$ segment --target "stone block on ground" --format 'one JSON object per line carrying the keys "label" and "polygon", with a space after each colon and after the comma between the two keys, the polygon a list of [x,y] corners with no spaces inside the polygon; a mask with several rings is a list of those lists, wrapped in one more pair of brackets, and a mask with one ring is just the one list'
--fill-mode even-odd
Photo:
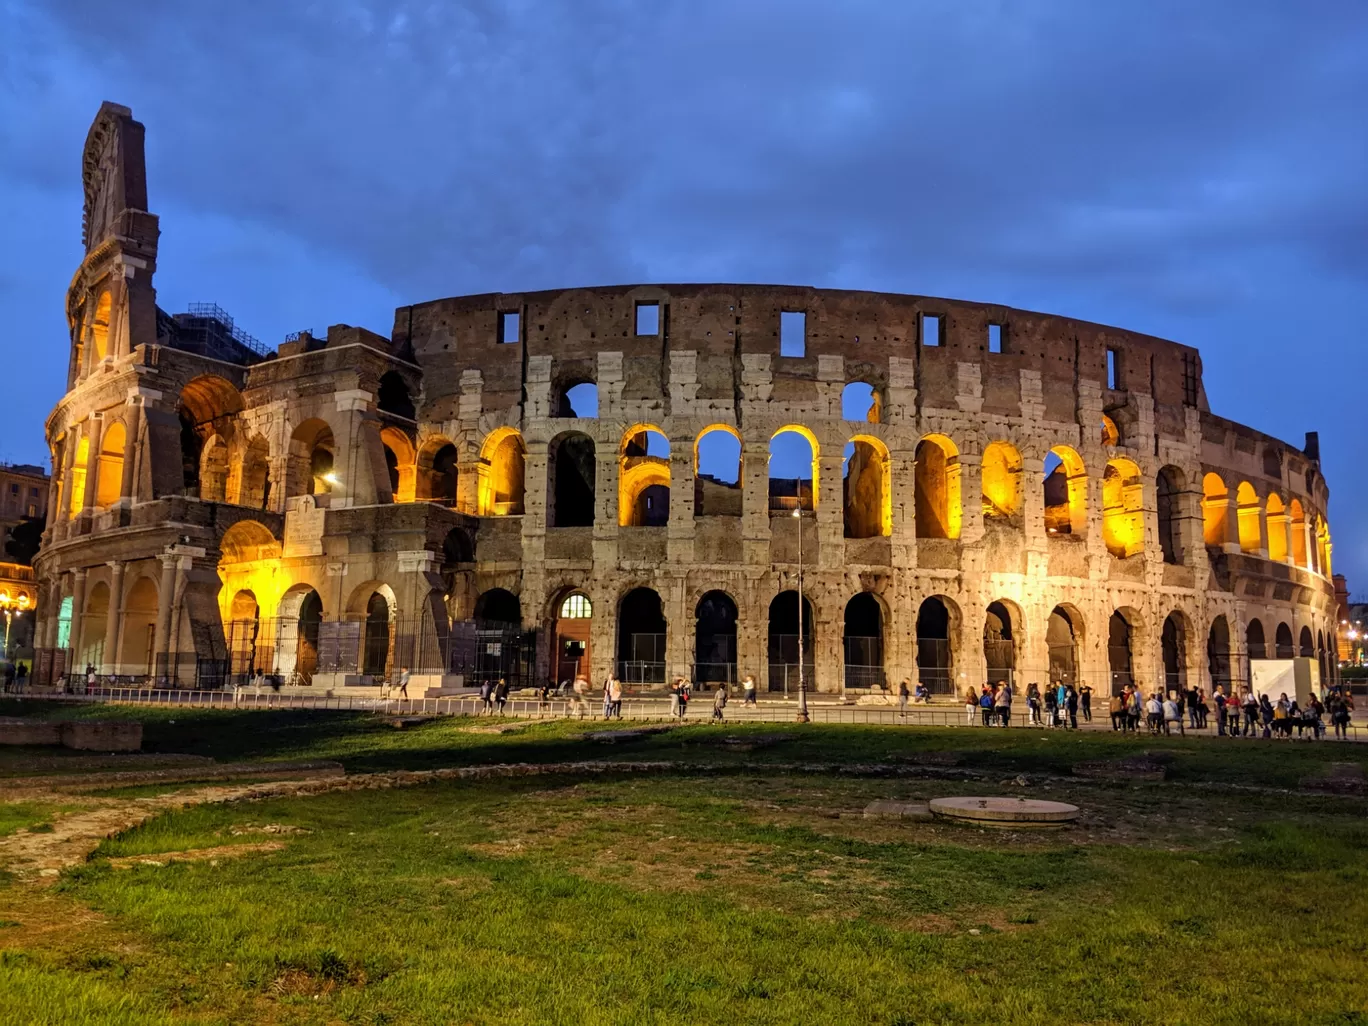
{"label": "stone block on ground", "polygon": [[877,800],[868,804],[864,809],[863,814],[864,818],[886,818],[920,820],[931,820],[933,816],[928,803],[904,802],[885,800]]}
{"label": "stone block on ground", "polygon": [[75,721],[61,723],[61,744],[70,749],[109,752],[132,752],[141,750],[142,723],[122,721]]}
{"label": "stone block on ground", "polygon": [[57,745],[61,743],[61,723],[21,718],[1,718],[0,723],[0,744],[9,745]]}

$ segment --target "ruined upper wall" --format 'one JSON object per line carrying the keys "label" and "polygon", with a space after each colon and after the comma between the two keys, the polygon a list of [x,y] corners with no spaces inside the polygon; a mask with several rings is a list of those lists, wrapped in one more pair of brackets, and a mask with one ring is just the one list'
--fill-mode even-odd
{"label": "ruined upper wall", "polygon": [[[1041,374],[1047,419],[1073,421],[1078,382],[1085,380],[1104,390],[1104,409],[1120,408],[1134,395],[1152,398],[1159,433],[1182,433],[1184,406],[1207,409],[1197,349],[1123,329],[1001,306],[919,296],[767,285],[641,285],[455,297],[398,309],[392,339],[397,350],[410,348],[424,371],[427,415],[441,420],[465,369],[479,369],[483,377],[485,409],[494,410],[520,404],[526,361],[543,355],[552,358],[556,382],[593,378],[599,352],[622,352],[626,399],[669,401],[669,352],[696,351],[700,398],[730,401],[738,392],[744,356],[771,356],[775,400],[800,400],[815,385],[820,356],[842,356],[847,380],[866,380],[880,389],[912,369],[922,406],[954,408],[961,364],[978,364],[986,414],[1020,415],[1022,369]],[[803,357],[780,357],[780,315],[787,310],[806,313],[806,343]],[[660,303],[660,334],[636,335],[636,307],[643,303]],[[509,344],[499,340],[500,314],[519,314],[519,341]],[[940,346],[922,345],[922,327],[927,316],[940,318]],[[1117,390],[1106,392],[1108,349],[1117,353]],[[989,325],[1002,328],[1002,353],[989,353]]]}

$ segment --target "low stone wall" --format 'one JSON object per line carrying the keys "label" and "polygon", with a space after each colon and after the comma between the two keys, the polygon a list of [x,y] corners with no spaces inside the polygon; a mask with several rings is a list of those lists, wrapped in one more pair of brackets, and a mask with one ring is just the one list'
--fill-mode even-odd
{"label": "low stone wall", "polygon": [[108,752],[135,752],[140,750],[142,739],[142,723],[119,721],[46,721],[23,718],[0,718],[0,744],[15,745],[59,745],[76,750]]}
{"label": "low stone wall", "polygon": [[0,744],[13,745],[61,745],[61,723],[18,718],[2,718],[0,722]]}

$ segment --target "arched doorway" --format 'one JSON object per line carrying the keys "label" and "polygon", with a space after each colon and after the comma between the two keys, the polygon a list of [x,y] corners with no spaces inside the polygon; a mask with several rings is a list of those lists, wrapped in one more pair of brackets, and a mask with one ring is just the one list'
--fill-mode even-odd
{"label": "arched doorway", "polygon": [[1078,684],[1078,627],[1082,625],[1078,620],[1078,613],[1057,605],[1051,613],[1047,623],[1047,644],[1050,685],[1059,682],[1070,684]]}
{"label": "arched doorway", "polygon": [[593,440],[582,433],[566,433],[552,440],[548,452],[548,493],[552,503],[546,511],[547,527],[584,527],[593,525],[595,517],[596,454]]}
{"label": "arched doorway", "polygon": [[553,670],[557,683],[572,682],[578,675],[588,676],[590,663],[590,643],[593,609],[588,596],[578,591],[572,591],[564,596],[557,605],[554,632],[554,661]]}
{"label": "arched doorway", "polygon": [[1209,632],[1207,646],[1208,667],[1212,688],[1221,686],[1227,695],[1232,694],[1233,680],[1231,670],[1230,645],[1230,635],[1228,621],[1224,615],[1218,615],[1212,622]]}
{"label": "arched doorway", "polygon": [[1263,659],[1268,657],[1265,633],[1261,621],[1253,618],[1246,627],[1246,646],[1248,657],[1252,659]]}
{"label": "arched doorway", "polygon": [[258,665],[256,654],[260,628],[259,606],[254,592],[244,589],[235,594],[229,607],[229,621],[225,631],[230,663],[229,672],[233,677],[244,680],[253,676]]}
{"label": "arched doorway", "polygon": [[1179,525],[1181,489],[1181,473],[1174,468],[1167,466],[1159,471],[1156,480],[1156,496],[1158,536],[1163,562],[1171,564],[1181,564],[1183,560]]}
{"label": "arched doorway", "polygon": [[389,666],[392,637],[391,623],[393,618],[393,612],[389,599],[379,591],[371,593],[366,605],[362,640],[361,673],[375,677],[385,677]]}
{"label": "arched doorway", "polygon": [[474,618],[477,623],[492,628],[517,628],[521,626],[521,613],[520,602],[517,596],[502,588],[494,588],[481,593],[476,602],[474,612]]}
{"label": "arched doorway", "polygon": [[1130,459],[1116,458],[1109,461],[1104,470],[1103,485],[1103,534],[1106,547],[1113,556],[1124,559],[1142,552],[1144,543],[1143,492],[1143,480],[1138,466]]}
{"label": "arched doorway", "polygon": [[737,680],[736,653],[738,611],[735,602],[723,591],[709,591],[701,597],[696,607],[695,647],[693,681],[705,683],[722,682],[733,683]]}
{"label": "arched doorway", "polygon": [[916,658],[920,683],[926,685],[932,694],[954,694],[955,688],[950,612],[944,600],[935,595],[923,601],[919,609],[916,625]]}
{"label": "arched doorway", "polygon": [[415,419],[416,413],[408,386],[400,374],[395,371],[388,371],[380,377],[377,398],[377,407],[382,412],[411,421]]}
{"label": "arched doorway", "polygon": [[74,669],[84,676],[87,666],[93,666],[98,673],[102,670],[106,641],[105,637],[110,599],[109,586],[101,581],[93,585],[86,599],[80,639],[81,648],[76,657]]}
{"label": "arched doorway", "polygon": [[1011,613],[1001,601],[995,601],[987,606],[983,635],[983,648],[988,683],[1006,682],[1015,685],[1015,643]]}
{"label": "arched doorway", "polygon": [[1287,622],[1282,622],[1277,625],[1275,636],[1275,658],[1282,660],[1294,658],[1295,654],[1292,631]]}
{"label": "arched doorway", "polygon": [[[777,594],[770,604],[768,618],[768,687],[770,691],[797,692],[799,685],[799,655],[800,609],[797,591],[789,590]],[[813,614],[810,601],[804,595],[801,606],[802,679],[810,691],[814,682]]]}
{"label": "arched doorway", "polygon": [[314,589],[306,585],[299,585],[287,592],[281,599],[276,671],[289,683],[310,684],[318,666],[320,628],[323,615],[321,597]]}
{"label": "arched doorway", "polygon": [[671,483],[670,446],[665,434],[655,428],[640,426],[625,434],[619,456],[619,525],[633,527],[660,527],[668,524]]}
{"label": "arched doorway", "polygon": [[771,511],[814,510],[819,478],[818,447],[816,438],[808,429],[794,426],[785,426],[772,436],[769,449],[768,478],[769,507]]}
{"label": "arched doorway", "polygon": [[500,428],[491,433],[486,439],[481,452],[481,476],[477,508],[480,516],[498,516],[521,515],[525,512],[525,448],[522,437],[515,428]]}
{"label": "arched doorway", "polygon": [[1018,517],[1022,504],[1022,481],[1023,461],[1019,452],[1011,443],[1004,441],[994,441],[986,447],[981,458],[981,508],[984,519],[988,521],[1011,521]]}
{"label": "arched doorway", "polygon": [[627,593],[619,604],[617,620],[617,651],[618,675],[623,682],[638,683],[664,683],[666,672],[666,648],[667,628],[660,596],[651,588],[635,588]]}
{"label": "arched doorway", "polygon": [[915,495],[916,537],[932,539],[953,539],[959,537],[962,517],[960,476],[961,470],[957,448],[946,436],[932,435],[922,440],[915,449]]}
{"label": "arched doorway", "polygon": [[1299,655],[1304,658],[1315,658],[1315,646],[1313,634],[1309,626],[1303,626],[1300,633],[1299,640]]}
{"label": "arched doorway", "polygon": [[1076,451],[1067,446],[1056,446],[1045,456],[1043,481],[1045,526],[1047,535],[1081,537],[1087,532],[1087,477],[1083,463]]}
{"label": "arched doorway", "polygon": [[1134,684],[1131,643],[1132,637],[1131,626],[1119,609],[1111,615],[1108,627],[1108,659],[1111,682],[1111,694],[1120,694],[1125,686]]}
{"label": "arched doorway", "polygon": [[742,449],[739,435],[730,426],[716,426],[705,429],[698,437],[695,446],[695,480],[694,511],[695,517],[714,516],[740,516],[742,512]]}
{"label": "arched doorway", "polygon": [[847,442],[844,452],[843,475],[844,537],[854,539],[870,538],[890,535],[892,530],[890,459],[887,447],[877,438],[860,435]]}
{"label": "arched doorway", "polygon": [[1164,693],[1186,690],[1187,684],[1186,651],[1186,632],[1184,619],[1180,613],[1173,612],[1166,617],[1161,632],[1161,651],[1164,668]]}
{"label": "arched doorway", "polygon": [[845,607],[843,640],[844,652],[844,687],[866,689],[884,686],[887,682],[884,662],[883,613],[879,600],[871,593],[863,592],[852,597]]}
{"label": "arched doorway", "polygon": [[118,662],[119,666],[118,672],[126,674],[145,674],[150,677],[154,673],[153,656],[155,645],[155,631],[158,603],[158,591],[156,581],[149,577],[140,577],[128,592],[125,600],[123,623]]}

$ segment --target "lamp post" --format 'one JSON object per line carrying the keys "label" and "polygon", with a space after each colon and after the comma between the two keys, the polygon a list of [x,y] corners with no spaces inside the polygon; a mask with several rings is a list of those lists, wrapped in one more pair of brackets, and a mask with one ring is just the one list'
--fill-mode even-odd
{"label": "lamp post", "polygon": [[13,599],[7,591],[0,591],[0,611],[3,611],[5,619],[4,658],[8,659],[10,646],[10,636],[12,620],[16,610],[21,613],[28,608],[29,600],[27,594],[20,594],[17,599]]}
{"label": "lamp post", "polygon": [[797,718],[798,722],[810,722],[806,696],[806,682],[804,652],[803,613],[804,609],[803,586],[802,523],[801,494],[799,500],[800,504],[793,510],[792,515],[798,522],[798,562],[797,585],[798,607],[797,614],[799,705]]}

